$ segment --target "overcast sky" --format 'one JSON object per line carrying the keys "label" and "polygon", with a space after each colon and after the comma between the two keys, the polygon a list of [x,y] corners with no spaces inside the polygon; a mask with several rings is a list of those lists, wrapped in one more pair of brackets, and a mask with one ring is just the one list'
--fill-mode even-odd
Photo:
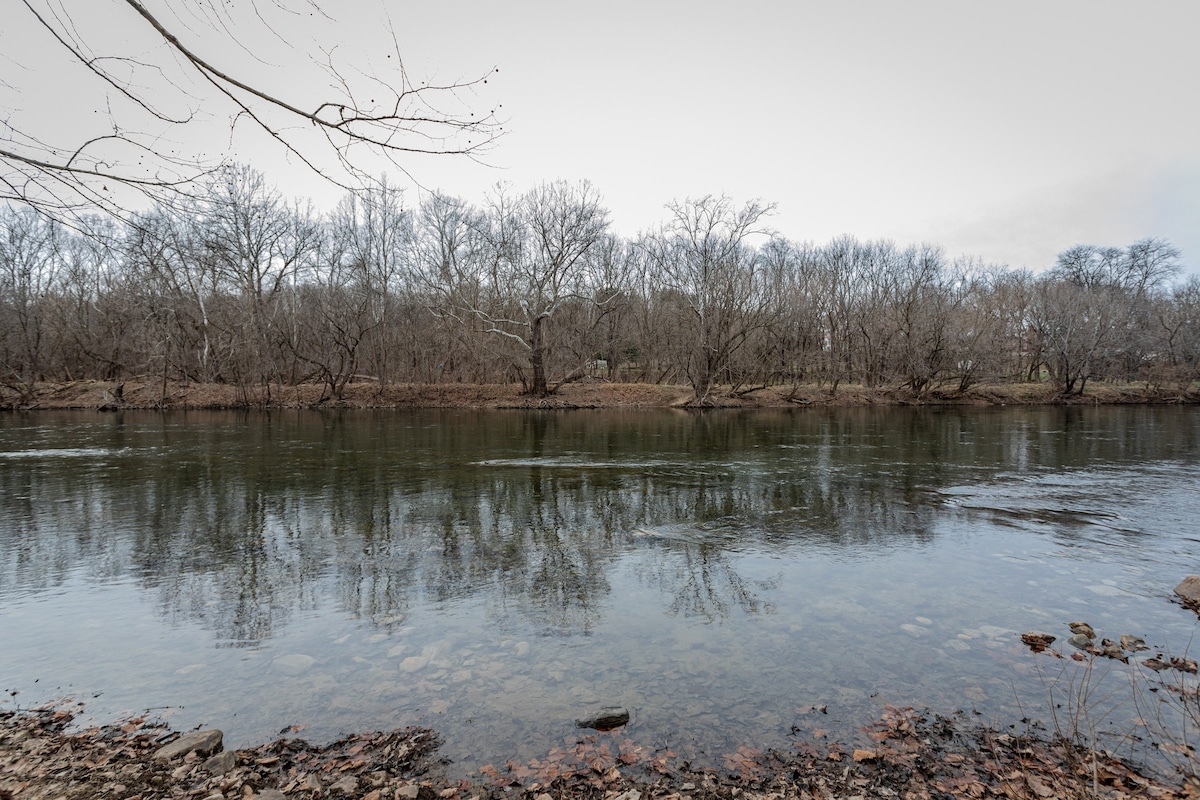
{"label": "overcast sky", "polygon": [[[483,111],[501,102],[506,132],[480,165],[460,159],[414,159],[411,172],[422,184],[478,202],[497,179],[523,190],[541,181],[589,179],[606,198],[616,231],[630,236],[663,220],[666,201],[711,193],[778,203],[772,225],[789,238],[821,242],[840,234],[942,244],[951,256],[966,254],[1014,267],[1044,268],[1073,244],[1125,245],[1143,236],[1165,237],[1182,250],[1189,272],[1200,268],[1200,1],[1163,2],[745,2],[422,2],[360,1],[322,4],[331,19],[300,15],[274,24],[294,48],[336,44],[338,62],[368,70],[381,56],[380,35],[391,26],[411,75],[445,81],[500,69],[470,102]],[[297,168],[277,169],[271,155],[235,141],[238,158],[263,165],[286,194],[311,196],[327,208],[334,192]],[[198,23],[186,33],[215,60],[238,60],[238,50]],[[130,16],[110,10],[86,24],[117,27],[130,25]],[[286,69],[293,82],[276,87],[303,98],[304,70]],[[14,53],[17,25],[1,22],[0,44]],[[271,68],[289,65],[286,53],[268,55]],[[46,97],[26,106],[45,112],[54,102]],[[265,16],[277,12],[269,0],[258,0]],[[256,37],[246,28],[239,36],[245,45]],[[275,0],[302,9],[306,0]],[[170,2],[147,2],[164,13]]]}

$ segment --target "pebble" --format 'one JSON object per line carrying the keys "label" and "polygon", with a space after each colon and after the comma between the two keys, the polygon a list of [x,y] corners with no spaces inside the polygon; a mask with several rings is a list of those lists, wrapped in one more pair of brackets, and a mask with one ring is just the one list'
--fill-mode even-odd
{"label": "pebble", "polygon": [[416,672],[424,668],[428,663],[428,659],[421,656],[410,656],[402,661],[399,666],[401,670],[411,673]]}

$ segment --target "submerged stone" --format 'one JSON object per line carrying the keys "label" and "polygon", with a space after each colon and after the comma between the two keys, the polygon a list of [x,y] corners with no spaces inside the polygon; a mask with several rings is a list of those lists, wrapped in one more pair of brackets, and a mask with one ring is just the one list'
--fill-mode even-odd
{"label": "submerged stone", "polygon": [[622,707],[605,707],[590,715],[575,720],[576,726],[580,728],[589,728],[604,731],[623,726],[629,722],[630,716],[629,711]]}
{"label": "submerged stone", "polygon": [[1086,650],[1092,646],[1093,639],[1081,633],[1077,633],[1067,639],[1067,643],[1078,649]]}
{"label": "submerged stone", "polygon": [[315,663],[315,659],[311,656],[304,654],[289,654],[276,658],[273,662],[273,666],[286,674],[295,676],[304,673]]}
{"label": "submerged stone", "polygon": [[1127,634],[1123,634],[1120,638],[1121,647],[1132,652],[1140,651],[1149,649],[1142,637]]}

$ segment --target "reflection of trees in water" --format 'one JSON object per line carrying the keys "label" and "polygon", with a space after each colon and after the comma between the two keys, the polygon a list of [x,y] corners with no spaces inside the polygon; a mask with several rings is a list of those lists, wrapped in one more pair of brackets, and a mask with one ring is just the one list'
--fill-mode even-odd
{"label": "reflection of trees in water", "polygon": [[666,609],[673,614],[699,618],[711,622],[728,617],[735,606],[746,615],[774,612],[774,605],[760,594],[775,588],[775,581],[748,581],[736,570],[731,553],[719,544],[672,542],[662,548],[661,556],[644,561],[639,565],[638,574],[644,582],[659,585],[666,597]]}
{"label": "reflection of trees in water", "polygon": [[[737,550],[752,548],[840,548],[851,554],[930,540],[938,508],[930,491],[1004,471],[1118,462],[1195,451],[1196,419],[1172,416],[1169,426],[1148,410],[1035,409],[1001,413],[874,411],[686,415],[675,413],[476,414],[465,412],[413,414],[188,415],[186,422],[146,415],[120,430],[120,453],[110,459],[0,461],[0,592],[42,590],[78,574],[99,580],[132,576],[157,593],[163,614],[198,620],[232,645],[262,641],[299,611],[317,607],[330,596],[346,612],[382,625],[402,622],[415,604],[486,595],[501,621],[518,614],[548,633],[587,632],[602,620],[614,562],[636,550],[642,579],[663,590],[667,610],[704,619],[768,610],[770,585],[747,581],[737,571]],[[704,533],[699,539],[638,537],[637,530],[687,525]]]}

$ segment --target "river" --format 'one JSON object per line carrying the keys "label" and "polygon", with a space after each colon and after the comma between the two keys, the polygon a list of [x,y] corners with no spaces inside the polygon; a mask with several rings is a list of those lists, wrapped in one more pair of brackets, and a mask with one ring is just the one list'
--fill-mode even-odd
{"label": "river", "polygon": [[[999,727],[1048,718],[1049,687],[1076,662],[1028,652],[1019,633],[1040,629],[1066,639],[1068,621],[1085,620],[1104,636],[1139,635],[1154,647],[1182,654],[1196,633],[1197,619],[1170,600],[1173,586],[1200,566],[1200,411],[1173,407],[867,409],[719,412],[646,411],[42,412],[0,415],[0,678],[5,708],[73,696],[101,721],[151,708],[180,728],[219,726],[232,746],[268,741],[286,730],[316,741],[359,730],[427,725],[444,735],[443,753],[464,776],[485,762],[527,761],[581,735],[572,720],[601,706],[625,705],[633,720],[616,735],[713,767],[740,745],[787,748],[802,738],[856,739],[886,704],[961,712]],[[1105,718],[1115,740],[1128,731],[1133,711]]]}

